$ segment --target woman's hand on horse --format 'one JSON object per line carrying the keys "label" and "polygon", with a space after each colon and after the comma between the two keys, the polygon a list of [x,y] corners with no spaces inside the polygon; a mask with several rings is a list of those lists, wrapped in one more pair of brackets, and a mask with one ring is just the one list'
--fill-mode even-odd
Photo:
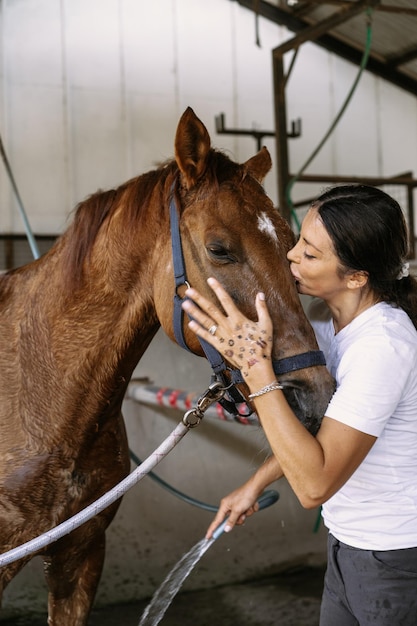
{"label": "woman's hand on horse", "polygon": [[257,293],[255,303],[258,321],[253,321],[244,316],[235,305],[231,298],[216,279],[210,277],[207,282],[216,295],[226,314],[225,316],[215,304],[204,297],[193,288],[189,288],[184,294],[197,304],[193,304],[190,300],[184,300],[183,308],[193,318],[188,324],[190,329],[217,349],[228,362],[238,368],[242,373],[245,379],[249,378],[255,367],[259,372],[263,369],[262,364],[266,362],[270,364],[273,339],[273,328],[263,293]]}

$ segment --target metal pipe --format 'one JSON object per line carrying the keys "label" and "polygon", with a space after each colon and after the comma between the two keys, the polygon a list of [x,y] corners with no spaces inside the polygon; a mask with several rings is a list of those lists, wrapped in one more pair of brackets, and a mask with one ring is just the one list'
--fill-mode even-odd
{"label": "metal pipe", "polygon": [[[186,411],[196,404],[198,393],[181,390],[165,387],[160,387],[149,384],[139,380],[132,380],[128,386],[125,398],[133,400],[139,403],[154,406],[164,407],[176,410]],[[259,425],[258,417],[254,413],[248,416],[241,416],[237,418],[233,414],[229,413],[217,402],[208,407],[205,413],[205,418],[216,418],[222,421],[237,421],[244,425]],[[246,404],[239,405],[239,412],[247,410]]]}
{"label": "metal pipe", "polygon": [[18,207],[25,229],[27,237],[31,250],[33,256],[35,260],[41,256],[27,216],[19,191],[10,166],[1,136],[0,137],[0,154],[3,160],[17,203]]}

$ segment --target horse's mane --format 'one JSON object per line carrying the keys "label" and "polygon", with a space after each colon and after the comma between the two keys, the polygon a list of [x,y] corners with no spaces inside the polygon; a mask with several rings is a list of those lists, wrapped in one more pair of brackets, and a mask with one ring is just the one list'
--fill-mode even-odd
{"label": "horse's mane", "polygon": [[[159,196],[157,204],[162,211],[168,204],[171,185],[178,173],[178,167],[175,160],[169,160],[157,168],[132,179],[115,188],[104,191],[100,190],[78,204],[74,211],[75,215],[70,226],[60,239],[57,245],[62,247],[63,261],[62,265],[64,274],[62,278],[67,290],[72,290],[81,286],[83,275],[83,267],[86,260],[88,261],[92,248],[99,232],[111,219],[118,207],[123,206],[123,216],[126,238],[137,232],[147,215],[147,209],[156,189]],[[208,188],[218,187],[221,182],[235,177],[237,172],[241,180],[245,175],[244,169],[220,151],[211,149],[203,181],[191,192],[191,196],[207,193]],[[156,205],[153,209],[155,217]]]}
{"label": "horse's mane", "polygon": [[153,192],[159,183],[161,197],[167,177],[175,175],[176,165],[174,161],[169,161],[156,169],[131,179],[116,188],[97,191],[76,206],[72,223],[60,239],[59,245],[63,247],[63,280],[70,289],[81,286],[84,262],[88,259],[99,231],[105,224],[109,222],[119,206],[123,203],[124,218],[126,227],[126,237],[139,227],[147,210]]}

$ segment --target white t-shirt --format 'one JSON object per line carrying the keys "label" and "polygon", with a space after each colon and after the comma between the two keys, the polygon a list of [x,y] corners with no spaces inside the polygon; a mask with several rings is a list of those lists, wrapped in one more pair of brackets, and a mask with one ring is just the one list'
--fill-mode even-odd
{"label": "white t-shirt", "polygon": [[326,357],[327,367],[336,380],[336,390],[326,411],[326,416],[377,437],[375,444],[359,467],[341,489],[322,506],[325,525],[336,538],[351,546],[369,550],[391,550],[417,546],[417,332],[405,312],[386,303],[378,303],[365,311],[335,336],[333,322],[330,317],[318,319],[318,309],[313,303],[311,320],[319,345]]}

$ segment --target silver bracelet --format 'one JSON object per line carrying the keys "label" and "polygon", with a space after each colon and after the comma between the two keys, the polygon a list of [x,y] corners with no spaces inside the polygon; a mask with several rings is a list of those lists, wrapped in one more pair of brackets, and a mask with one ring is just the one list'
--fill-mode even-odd
{"label": "silver bracelet", "polygon": [[281,390],[284,388],[283,387],[279,382],[275,381],[274,382],[267,385],[260,389],[259,391],[249,394],[249,399],[252,399],[258,397],[267,393],[271,391],[277,390]]}

